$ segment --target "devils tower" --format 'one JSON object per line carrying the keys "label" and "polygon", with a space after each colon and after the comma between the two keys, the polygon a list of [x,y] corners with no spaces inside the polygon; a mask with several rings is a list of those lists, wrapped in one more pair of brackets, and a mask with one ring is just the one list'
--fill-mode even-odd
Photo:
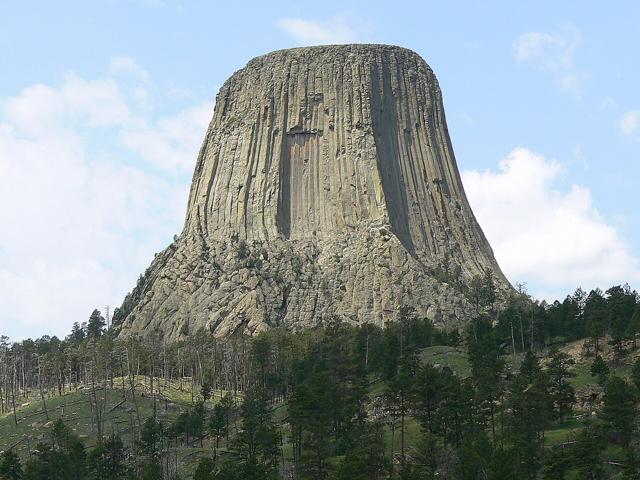
{"label": "devils tower", "polygon": [[255,58],[225,82],[217,97],[215,110],[195,165],[184,229],[170,246],[159,253],[114,317],[123,335],[142,335],[154,330],[173,340],[205,328],[222,337],[241,332],[251,334],[279,325],[294,329],[314,327],[333,318],[382,325],[396,319],[401,306],[412,307],[416,313],[446,327],[469,318],[472,308],[459,285],[442,278],[436,271],[456,271],[461,283],[490,270],[500,288],[510,288],[465,197],[446,124],[441,92],[433,71],[418,54],[403,48],[381,45],[338,45],[282,50]]}

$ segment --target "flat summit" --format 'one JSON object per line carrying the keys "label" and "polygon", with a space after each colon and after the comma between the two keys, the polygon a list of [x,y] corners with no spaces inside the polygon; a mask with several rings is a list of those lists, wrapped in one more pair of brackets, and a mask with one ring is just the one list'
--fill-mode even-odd
{"label": "flat summit", "polygon": [[476,275],[491,271],[499,288],[510,288],[469,205],[458,171],[447,127],[440,88],[433,71],[417,53],[395,46],[358,44],[301,48],[279,51],[255,58],[228,79],[217,96],[215,110],[196,163],[184,228],[179,237],[156,258],[113,317],[124,335],[145,335],[154,330],[172,340],[204,328],[221,337],[239,333],[253,334],[279,324],[294,329],[311,328],[336,317],[346,321],[381,325],[396,320],[400,307],[406,307],[444,327],[464,321],[473,313],[461,287]]}

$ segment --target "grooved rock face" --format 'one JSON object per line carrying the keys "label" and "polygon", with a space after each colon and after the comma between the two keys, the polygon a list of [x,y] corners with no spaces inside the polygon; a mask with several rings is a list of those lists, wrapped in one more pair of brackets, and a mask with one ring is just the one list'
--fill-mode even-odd
{"label": "grooved rock face", "polygon": [[218,94],[215,111],[196,164],[184,230],[178,239],[157,257],[115,315],[123,335],[145,335],[154,329],[173,340],[204,327],[223,337],[238,332],[254,333],[281,324],[295,329],[312,327],[337,316],[344,320],[382,325],[396,318],[400,306],[409,306],[445,327],[469,318],[472,309],[459,289],[434,278],[435,269],[444,263],[464,280],[491,269],[500,288],[510,288],[467,202],[447,131],[440,89],[431,68],[414,52],[401,48],[381,45],[340,45],[283,50],[253,59],[226,82]]}

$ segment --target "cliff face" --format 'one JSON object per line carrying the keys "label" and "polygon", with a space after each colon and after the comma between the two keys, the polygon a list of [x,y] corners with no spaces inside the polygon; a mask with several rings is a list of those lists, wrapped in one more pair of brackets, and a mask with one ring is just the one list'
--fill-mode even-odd
{"label": "cliff face", "polygon": [[381,324],[395,319],[399,306],[407,306],[443,325],[466,319],[471,310],[462,293],[434,278],[433,270],[444,261],[458,267],[464,279],[491,269],[500,287],[509,287],[468,204],[458,172],[445,121],[440,89],[431,68],[415,53],[402,48],[379,45],[340,45],[283,50],[253,59],[226,82],[218,94],[215,111],[196,164],[184,230],[176,242],[159,254],[116,316],[124,334],[143,334],[154,328],[173,339],[204,326],[220,336],[242,331],[253,333],[281,323],[292,328],[312,327],[336,315],[345,320]]}

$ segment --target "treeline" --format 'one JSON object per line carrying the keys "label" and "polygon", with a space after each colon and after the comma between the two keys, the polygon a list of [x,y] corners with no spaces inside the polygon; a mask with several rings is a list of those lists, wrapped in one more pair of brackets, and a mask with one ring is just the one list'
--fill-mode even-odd
{"label": "treeline", "polygon": [[[503,309],[496,309],[495,293],[484,287],[477,298],[478,317],[463,331],[442,332],[407,308],[400,308],[397,322],[383,330],[368,324],[356,327],[335,321],[318,330],[294,333],[276,329],[253,338],[236,337],[221,342],[205,332],[168,346],[154,334],[143,340],[115,341],[97,310],[85,325],[76,325],[65,341],[47,337],[2,346],[2,411],[13,415],[21,399],[39,397],[46,412],[46,399],[84,386],[90,393],[97,446],[89,450],[62,422],[56,422],[49,437],[21,464],[15,453],[5,451],[0,462],[0,477],[36,479],[53,478],[119,479],[132,478],[180,478],[175,457],[178,448],[207,446],[194,477],[199,480],[294,479],[459,479],[564,478],[570,473],[578,478],[637,478],[639,453],[636,427],[640,365],[634,367],[631,381],[612,374],[602,357],[596,357],[594,374],[603,386],[603,406],[594,417],[576,423],[573,413],[576,397],[571,382],[573,360],[552,346],[559,341],[585,338],[594,354],[601,348],[603,338],[609,338],[618,354],[634,348],[640,313],[638,295],[627,287],[614,287],[604,292],[577,293],[551,305],[532,303],[523,291],[509,300]],[[119,387],[135,403],[138,396],[136,377],[147,376],[155,410],[150,418],[134,418],[129,439],[105,434],[106,389]],[[155,401],[170,382],[188,382],[192,406],[169,422],[156,416]],[[449,368],[427,363],[422,357],[425,346],[448,345],[466,349],[470,364],[469,376],[459,376]],[[545,433],[570,419],[576,432],[568,441],[549,448]],[[622,453],[612,462],[605,451],[612,445]],[[514,370],[506,360],[512,355],[522,359],[520,367]],[[210,401],[213,391],[227,392],[220,401]],[[551,345],[545,362],[536,356]]]}

